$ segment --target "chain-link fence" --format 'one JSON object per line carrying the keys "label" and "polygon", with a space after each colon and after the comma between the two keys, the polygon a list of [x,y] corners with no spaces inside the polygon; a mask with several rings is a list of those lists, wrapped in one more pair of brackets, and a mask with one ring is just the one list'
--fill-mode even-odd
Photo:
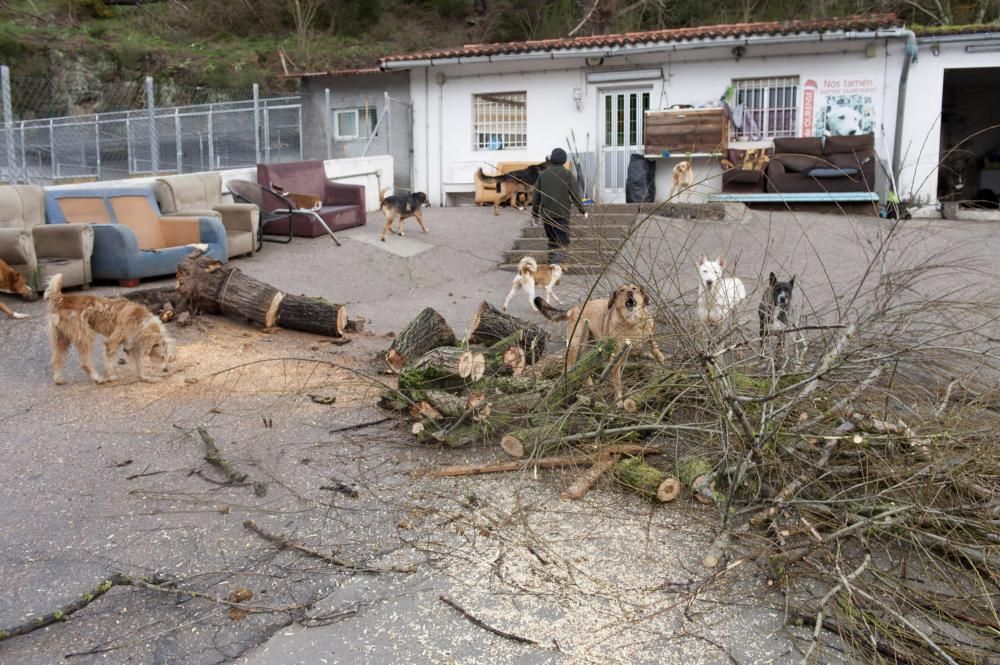
{"label": "chain-link fence", "polygon": [[298,96],[260,98],[257,90],[224,90],[156,85],[150,77],[143,83],[105,85],[87,81],[74,85],[48,80],[11,78],[6,67],[2,67],[1,95],[4,131],[0,132],[0,179],[10,182],[49,184],[65,181],[122,179],[133,176],[192,172],[246,167],[261,163],[296,161],[303,159],[301,103]]}

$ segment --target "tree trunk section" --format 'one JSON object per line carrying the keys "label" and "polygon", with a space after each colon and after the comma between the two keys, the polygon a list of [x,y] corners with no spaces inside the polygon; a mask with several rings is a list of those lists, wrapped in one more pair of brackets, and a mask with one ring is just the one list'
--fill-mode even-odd
{"label": "tree trunk section", "polygon": [[621,461],[614,465],[613,474],[616,480],[624,486],[649,499],[664,502],[672,501],[679,495],[681,486],[677,479],[663,471],[646,463],[639,457],[632,457]]}
{"label": "tree trunk section", "polygon": [[463,388],[471,382],[469,376],[472,370],[472,355],[468,350],[451,346],[439,346],[428,351],[400,371],[399,388],[403,390],[450,390]]}
{"label": "tree trunk section", "polygon": [[457,340],[453,332],[443,317],[432,308],[428,307],[398,333],[385,357],[385,362],[394,372],[399,372],[412,360],[418,358],[428,351],[437,347],[455,345]]}
{"label": "tree trunk section", "polygon": [[328,303],[321,299],[302,296],[288,296],[274,287],[248,276],[239,269],[223,264],[196,250],[177,266],[177,291],[196,308],[206,313],[219,313],[245,318],[267,327],[278,325],[285,328],[333,336],[342,336],[347,314],[343,306]]}
{"label": "tree trunk section", "polygon": [[277,325],[283,328],[302,331],[332,337],[342,337],[345,331],[347,320],[346,308],[341,304],[329,303],[326,299],[304,296],[285,295],[278,308]]}
{"label": "tree trunk section", "polygon": [[616,464],[620,456],[616,454],[600,455],[592,466],[583,474],[576,479],[569,487],[560,494],[560,498],[567,500],[574,500],[579,499],[586,495],[587,493],[602,476]]}
{"label": "tree trunk section", "polygon": [[599,342],[580,356],[573,367],[569,371],[556,381],[551,391],[539,402],[534,411],[538,413],[548,413],[556,410],[571,398],[575,396],[580,387],[593,375],[601,371],[617,349],[617,343],[612,339],[606,339]]}
{"label": "tree trunk section", "polygon": [[483,301],[469,325],[469,343],[482,343],[488,345],[492,345],[518,332],[521,336],[520,347],[524,349],[527,363],[531,364],[543,355],[547,338],[547,333],[537,325],[512,316],[498,310],[487,302]]}

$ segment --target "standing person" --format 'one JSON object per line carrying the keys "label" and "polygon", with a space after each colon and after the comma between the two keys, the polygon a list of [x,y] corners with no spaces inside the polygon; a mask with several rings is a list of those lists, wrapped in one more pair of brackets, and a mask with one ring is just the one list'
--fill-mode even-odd
{"label": "standing person", "polygon": [[589,216],[579,197],[577,180],[573,173],[564,167],[567,157],[566,152],[560,148],[555,148],[551,153],[548,160],[550,167],[540,172],[536,181],[532,201],[532,217],[541,218],[548,241],[549,264],[559,264],[566,260],[565,248],[570,242],[569,222],[572,203],[585,217]]}

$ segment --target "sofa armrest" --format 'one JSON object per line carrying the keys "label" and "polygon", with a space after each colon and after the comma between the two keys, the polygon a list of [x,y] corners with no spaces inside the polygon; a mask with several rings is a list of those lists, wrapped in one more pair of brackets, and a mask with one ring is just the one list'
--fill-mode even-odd
{"label": "sofa armrest", "polygon": [[36,226],[33,230],[33,235],[36,251],[39,257],[83,259],[89,262],[94,247],[94,231],[91,224],[75,223],[71,224],[51,224]]}
{"label": "sofa armrest", "polygon": [[772,158],[767,164],[765,173],[769,176],[782,176],[786,174],[786,169],[783,163],[777,158]]}
{"label": "sofa armrest", "polygon": [[137,264],[141,253],[135,233],[128,227],[118,224],[93,224],[92,228],[94,236],[94,250],[91,260],[92,271],[95,278],[100,279],[118,279],[127,278],[137,273]]}
{"label": "sofa armrest", "polygon": [[323,195],[323,203],[326,205],[357,205],[364,209],[365,203],[364,186],[347,184],[337,183],[332,180],[326,180]]}
{"label": "sofa armrest", "polygon": [[227,262],[227,256],[228,242],[225,228],[222,223],[218,218],[210,217],[203,217],[199,219],[199,242],[205,244],[218,246],[220,249],[217,256],[212,257],[224,262]]}
{"label": "sofa armrest", "polygon": [[0,259],[11,265],[28,265],[32,271],[37,265],[36,254],[31,232],[23,228],[0,228]]}
{"label": "sofa armrest", "polygon": [[234,232],[242,231],[256,234],[257,229],[259,222],[259,209],[256,205],[239,203],[217,205],[214,209],[221,215],[221,220],[223,225],[227,231]]}
{"label": "sofa armrest", "polygon": [[167,213],[161,213],[161,218],[189,218],[212,217],[219,217],[219,213],[216,209],[209,208],[203,209],[188,209]]}

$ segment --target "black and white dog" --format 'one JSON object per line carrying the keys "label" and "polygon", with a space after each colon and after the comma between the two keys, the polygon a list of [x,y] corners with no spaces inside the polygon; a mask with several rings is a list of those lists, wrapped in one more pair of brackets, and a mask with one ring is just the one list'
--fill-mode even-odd
{"label": "black and white dog", "polygon": [[[768,283],[768,287],[764,294],[758,309],[759,321],[759,329],[762,345],[767,341],[765,336],[768,332],[789,329],[789,315],[791,308],[795,277],[793,276],[787,281],[778,281],[774,272],[770,272]],[[783,335],[778,335],[778,346],[783,346]]]}

